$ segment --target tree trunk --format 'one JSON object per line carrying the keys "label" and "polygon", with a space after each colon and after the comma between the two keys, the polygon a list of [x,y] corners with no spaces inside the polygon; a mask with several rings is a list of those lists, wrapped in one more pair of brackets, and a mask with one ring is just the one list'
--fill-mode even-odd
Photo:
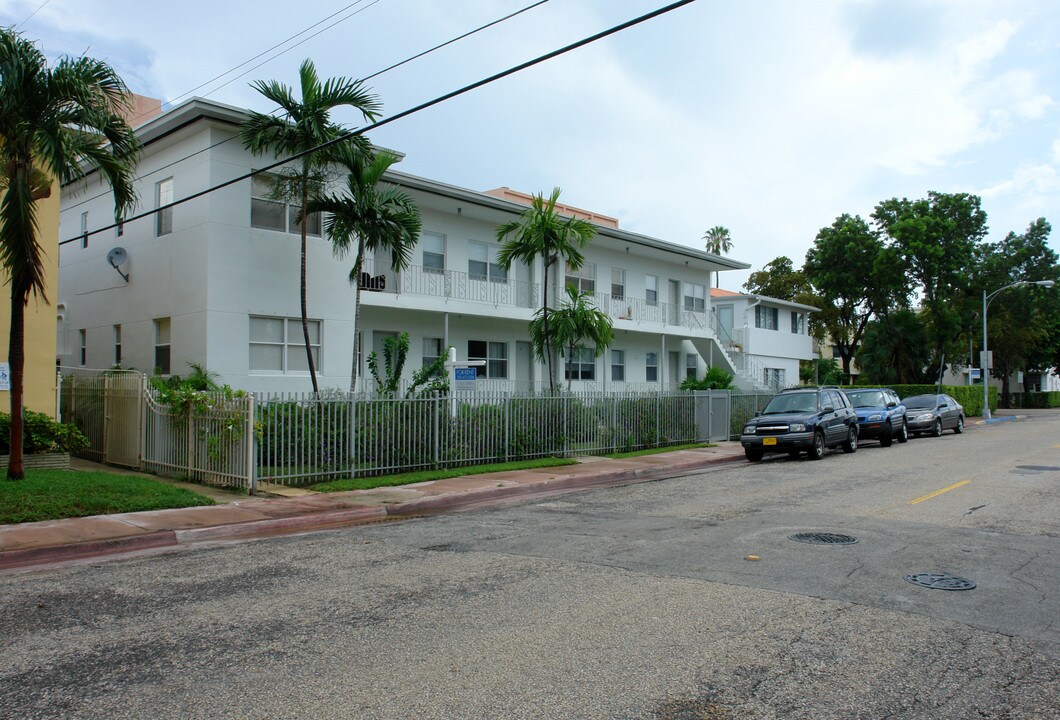
{"label": "tree trunk", "polygon": [[307,244],[307,216],[305,211],[308,200],[305,182],[303,180],[303,191],[301,197],[301,227],[300,237],[301,241],[300,256],[300,296],[301,318],[305,347],[307,355],[307,361],[313,392],[318,393],[319,391],[308,326],[306,266]]}
{"label": "tree trunk", "polygon": [[20,480],[24,478],[23,452],[24,431],[23,426],[24,354],[24,314],[26,293],[14,287],[13,281],[11,295],[11,318],[9,342],[9,361],[11,377],[10,402],[10,450],[7,480]]}
{"label": "tree trunk", "polygon": [[350,393],[356,392],[359,367],[358,357],[360,350],[359,336],[361,304],[361,282],[360,278],[363,265],[363,242],[358,240],[358,249],[353,271],[355,279],[355,313],[353,333],[353,352],[351,376]]}
{"label": "tree trunk", "polygon": [[552,346],[551,339],[548,328],[548,318],[549,314],[548,303],[548,268],[551,261],[549,258],[545,258],[543,274],[543,330],[545,337],[545,355],[547,371],[548,373],[550,394],[554,394],[554,375],[552,359]]}

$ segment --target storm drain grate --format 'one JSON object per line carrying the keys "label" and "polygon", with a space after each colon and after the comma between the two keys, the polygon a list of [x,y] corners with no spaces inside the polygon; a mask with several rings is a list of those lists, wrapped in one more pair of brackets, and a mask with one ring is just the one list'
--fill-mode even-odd
{"label": "storm drain grate", "polygon": [[850,545],[859,542],[855,537],[849,535],[823,532],[805,532],[790,535],[788,539],[798,542],[813,544],[830,545]]}
{"label": "storm drain grate", "polygon": [[934,589],[957,591],[970,590],[976,588],[976,583],[964,578],[947,574],[939,573],[921,573],[905,576],[906,581],[919,586]]}

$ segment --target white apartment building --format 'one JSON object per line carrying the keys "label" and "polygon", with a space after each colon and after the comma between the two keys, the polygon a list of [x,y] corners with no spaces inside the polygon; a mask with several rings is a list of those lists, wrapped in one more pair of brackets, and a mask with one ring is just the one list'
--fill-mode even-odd
{"label": "white apartment building", "polygon": [[[270,201],[257,182],[248,179],[108,232],[77,237],[113,222],[113,202],[105,185],[95,175],[62,189],[60,238],[78,238],[60,248],[58,357],[61,365],[103,369],[117,364],[147,372],[187,374],[191,362],[202,364],[231,386],[252,391],[311,391],[300,324],[298,209]],[[393,171],[388,178],[410,194],[422,212],[423,230],[411,268],[395,274],[384,258],[367,260],[359,331],[366,350],[381,349],[384,337],[408,331],[411,343],[405,377],[453,345],[459,360],[485,360],[478,372],[481,386],[517,390],[548,385],[543,364],[532,361],[526,327],[542,298],[542,263],[502,269],[496,263],[496,228],[524,211],[523,196],[504,189],[485,194]],[[775,383],[776,377],[752,378],[743,372],[749,347],[766,356],[786,359],[769,365],[783,371],[785,380],[797,381],[797,359],[809,356],[809,339],[804,330],[790,338],[744,336],[744,347],[719,340],[718,314],[712,313],[708,284],[712,272],[747,268],[748,264],[623,230],[614,219],[587,214],[598,230],[579,272],[550,271],[550,298],[560,298],[565,283],[593,292],[598,306],[614,318],[615,341],[600,358],[587,349],[555,374],[573,373],[575,389],[670,389],[691,373],[701,376],[709,364],[719,364],[746,386]],[[236,135],[246,111],[196,98],[138,127],[144,149],[137,171],[142,210],[195,194],[272,162],[245,151]],[[355,291],[348,280],[353,257],[336,258],[318,219],[311,219],[307,263],[308,311],[320,388],[348,388],[352,361]],[[359,376],[368,372],[362,353]]]}

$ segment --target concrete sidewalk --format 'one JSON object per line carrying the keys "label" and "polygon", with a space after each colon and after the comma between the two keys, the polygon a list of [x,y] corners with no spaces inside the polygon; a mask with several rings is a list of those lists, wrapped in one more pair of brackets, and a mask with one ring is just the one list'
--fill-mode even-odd
{"label": "concrete sidewalk", "polygon": [[716,447],[668,452],[623,459],[586,458],[574,465],[465,476],[401,486],[333,493],[314,493],[282,498],[240,498],[223,505],[116,514],[0,526],[0,572],[107,555],[171,548],[200,542],[250,538],[341,527],[366,522],[444,512],[460,511],[486,505],[590,488],[666,478],[697,472],[712,465],[744,459],[739,442],[722,442]]}

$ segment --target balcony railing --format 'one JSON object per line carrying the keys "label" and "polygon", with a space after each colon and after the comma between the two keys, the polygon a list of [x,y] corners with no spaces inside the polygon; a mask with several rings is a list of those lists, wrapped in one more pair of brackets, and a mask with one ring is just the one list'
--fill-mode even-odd
{"label": "balcony railing", "polygon": [[[394,273],[386,264],[365,260],[363,273],[374,280],[361,286],[363,290],[376,290],[383,293],[398,294],[402,293],[432,297],[488,303],[497,306],[503,305],[533,309],[540,305],[537,284],[508,278],[490,278],[453,270],[441,270],[419,266],[412,266],[399,273]],[[378,277],[386,278],[382,284],[373,281]]]}

